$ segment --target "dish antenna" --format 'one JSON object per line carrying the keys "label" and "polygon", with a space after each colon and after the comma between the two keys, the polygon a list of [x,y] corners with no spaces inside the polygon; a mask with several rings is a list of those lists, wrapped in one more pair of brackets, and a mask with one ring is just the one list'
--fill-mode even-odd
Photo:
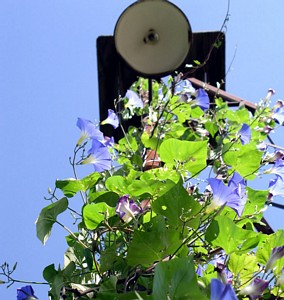
{"label": "dish antenna", "polygon": [[192,33],[190,24],[183,12],[176,6],[168,1],[162,0],[140,0],[129,6],[120,16],[116,24],[114,32],[114,40],[116,49],[118,53],[130,67],[142,75],[152,78],[166,76],[179,68],[184,62],[189,52],[192,39]]}

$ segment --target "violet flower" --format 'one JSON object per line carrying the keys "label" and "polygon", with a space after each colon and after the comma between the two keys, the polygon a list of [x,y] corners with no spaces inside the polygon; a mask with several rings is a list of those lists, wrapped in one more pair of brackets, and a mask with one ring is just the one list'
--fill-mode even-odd
{"label": "violet flower", "polygon": [[39,299],[34,295],[34,291],[32,287],[33,286],[28,285],[26,286],[25,286],[21,288],[17,289],[17,300],[30,300]]}
{"label": "violet flower", "polygon": [[284,157],[284,152],[281,150],[277,150],[273,153],[266,153],[266,154],[263,159],[264,161],[269,162],[274,162],[279,159],[283,159]]}
{"label": "violet flower", "polygon": [[133,218],[134,220],[135,216],[142,212],[142,209],[135,203],[133,199],[132,198],[129,202],[129,196],[127,195],[123,195],[125,196],[120,197],[117,204],[116,208],[116,212],[119,216],[122,221],[126,223],[129,223]]}
{"label": "violet flower", "polygon": [[245,183],[242,177],[238,173],[234,173],[233,177],[229,182],[228,186],[224,184],[222,180],[214,178],[207,179],[213,194],[213,199],[211,203],[207,208],[207,213],[215,209],[224,205],[228,206],[235,210],[239,217],[242,214],[246,200]]}
{"label": "violet flower", "polygon": [[233,274],[229,271],[225,264],[221,263],[222,262],[217,262],[215,268],[216,271],[218,276],[218,279],[222,281],[223,284],[232,283]]}
{"label": "violet flower", "polygon": [[125,104],[125,108],[129,108],[129,109],[133,114],[133,110],[136,108],[143,108],[144,106],[143,102],[139,96],[135,92],[131,90],[127,90],[125,97],[128,98],[128,102]]}
{"label": "violet flower", "polygon": [[262,142],[257,145],[256,146],[256,147],[258,150],[263,152],[267,150],[268,147],[266,143],[264,142]]}
{"label": "violet flower", "polygon": [[281,180],[283,180],[284,182],[284,162],[281,158],[276,160],[274,166],[268,170],[264,172],[267,174],[275,174],[281,178]]}
{"label": "violet flower", "polygon": [[284,121],[284,104],[282,100],[278,100],[276,105],[275,106],[274,111],[272,115],[272,116],[275,120],[279,122],[280,125],[282,125]]}
{"label": "violet flower", "polygon": [[105,137],[104,143],[103,144],[108,147],[111,148],[114,146],[115,142],[114,138],[113,137],[109,138],[110,137]]}
{"label": "violet flower", "polygon": [[277,177],[277,178],[270,180],[269,184],[269,188],[268,201],[272,200],[273,196],[280,196],[284,197],[284,184],[280,177]]}
{"label": "violet flower", "polygon": [[232,188],[234,187],[236,190],[236,191],[240,198],[240,205],[244,207],[245,204],[247,199],[246,184],[247,186],[246,182],[239,173],[235,172],[234,173],[230,180],[228,184],[228,186]]}
{"label": "violet flower", "polygon": [[248,286],[244,288],[240,291],[240,295],[248,295],[253,300],[258,298],[262,295],[264,291],[268,286],[269,285],[269,281],[264,280],[258,277],[256,278],[254,278],[252,282]]}
{"label": "violet flower", "polygon": [[238,299],[235,292],[230,284],[228,284],[224,285],[221,281],[215,278],[214,277],[211,281],[210,286],[210,300],[238,300]]}
{"label": "violet flower", "polygon": [[104,141],[104,136],[103,134],[97,127],[94,123],[88,120],[82,118],[78,118],[76,126],[81,130],[81,135],[77,143],[77,145],[81,145],[81,143],[85,140],[89,138],[95,139],[102,142]]}
{"label": "violet flower", "polygon": [[276,285],[279,286],[284,284],[284,266],[282,269],[281,275],[277,278]]}
{"label": "violet flower", "polygon": [[232,283],[233,275],[226,266],[226,255],[223,251],[221,254],[216,255],[212,261],[215,267],[215,271],[217,272],[218,278],[218,279],[222,281],[223,284]]}
{"label": "violet flower", "polygon": [[277,247],[273,248],[269,259],[268,260],[266,264],[265,270],[267,271],[267,270],[271,269],[276,261],[284,256],[284,246],[279,246],[281,247]]}
{"label": "violet flower", "polygon": [[265,100],[267,103],[270,99],[276,92],[274,89],[270,88],[269,87]]}
{"label": "violet flower", "polygon": [[210,105],[210,100],[207,93],[204,89],[200,88],[197,91],[197,95],[195,100],[197,105],[204,111],[208,109]]}
{"label": "violet flower", "polygon": [[112,162],[110,153],[107,146],[99,141],[95,139],[92,139],[92,146],[91,148],[88,152],[88,157],[82,161],[82,164],[93,164],[94,168],[96,172],[102,172],[111,168],[111,162]]}
{"label": "violet flower", "polygon": [[243,124],[241,129],[240,129],[238,133],[240,137],[241,143],[244,145],[249,143],[251,139],[251,133],[252,135],[251,131],[250,126],[246,124]]}
{"label": "violet flower", "polygon": [[199,263],[196,270],[196,274],[201,277],[203,276],[204,267],[202,267]]}
{"label": "violet flower", "polygon": [[115,130],[119,125],[119,119],[117,115],[113,110],[109,109],[108,110],[108,117],[100,123],[103,125],[105,124],[109,124],[113,126]]}

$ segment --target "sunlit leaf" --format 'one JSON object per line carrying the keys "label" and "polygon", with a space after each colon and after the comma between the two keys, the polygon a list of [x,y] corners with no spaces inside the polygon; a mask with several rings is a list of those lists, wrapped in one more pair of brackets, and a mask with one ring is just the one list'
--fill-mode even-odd
{"label": "sunlit leaf", "polygon": [[223,156],[226,164],[232,167],[232,169],[239,173],[243,177],[247,179],[254,179],[255,175],[259,168],[263,153],[261,151],[257,150],[254,144],[247,144],[245,145],[237,144],[230,147],[229,151],[225,152]]}
{"label": "sunlit leaf", "polygon": [[[173,253],[181,246],[182,242],[180,239],[180,235],[178,231],[173,229],[167,229],[162,217],[156,217],[152,219],[151,230],[147,231],[148,232],[143,231],[135,230],[132,242],[130,244],[128,252],[127,257],[128,264],[132,266],[137,265],[143,265],[148,266],[155,262],[160,260],[166,256]],[[183,249],[181,247],[181,252]]]}
{"label": "sunlit leaf", "polygon": [[207,152],[207,141],[190,141],[180,140],[171,138],[166,140],[161,144],[159,152],[161,160],[170,166],[174,166],[178,167],[179,166],[183,167],[189,172],[194,175],[201,171],[206,166]]}
{"label": "sunlit leaf", "polygon": [[154,212],[161,215],[165,216],[170,225],[176,227],[182,224],[181,220],[190,221],[196,220],[198,225],[199,220],[199,216],[198,214],[201,209],[201,205],[192,198],[185,189],[180,181],[179,184],[173,184],[171,188],[166,191],[163,195],[159,196],[157,200],[153,201],[152,206]]}
{"label": "sunlit leaf", "polygon": [[197,278],[193,262],[192,257],[184,257],[182,258],[177,258],[167,261],[158,263],[155,272],[153,287],[153,297],[155,300],[174,299],[202,300],[209,299],[201,291],[199,287],[197,282]]}
{"label": "sunlit leaf", "polygon": [[214,219],[213,219],[205,234],[206,241],[217,247],[221,247],[228,254],[232,253],[238,250],[238,249],[246,240],[252,238],[258,234],[249,230],[245,230],[239,227],[229,218],[225,216],[218,216]]}
{"label": "sunlit leaf", "polygon": [[264,265],[266,265],[267,262],[271,254],[273,248],[277,247],[282,246],[284,245],[284,230],[279,230],[272,234],[270,235],[260,243],[259,247],[257,248],[256,255],[258,262]]}
{"label": "sunlit leaf", "polygon": [[106,188],[110,191],[116,192],[116,193],[121,195],[128,194],[128,185],[127,180],[125,177],[119,176],[112,176],[107,179],[105,183]]}
{"label": "sunlit leaf", "polygon": [[242,283],[243,283],[249,280],[252,276],[258,269],[257,261],[255,255],[249,254],[240,254],[232,253],[230,256],[229,260],[228,265],[229,270],[237,277],[242,279]]}
{"label": "sunlit leaf", "polygon": [[97,182],[101,177],[102,176],[98,173],[95,172],[91,174],[82,179],[81,180],[72,178],[64,180],[57,180],[56,183],[56,187],[62,190],[62,191],[66,197],[70,198],[74,196],[77,192],[81,191],[85,191],[97,183]]}
{"label": "sunlit leaf", "polygon": [[115,215],[115,207],[111,207],[106,204],[107,203],[101,202],[100,203],[90,204],[84,206],[83,211],[83,217],[85,224],[88,229],[92,230],[96,229],[99,224],[104,220],[107,219],[112,216]]}
{"label": "sunlit leaf", "polygon": [[109,191],[100,191],[93,193],[90,198],[90,201],[96,203],[103,202],[112,207],[115,207],[119,198],[119,196],[117,193]]}
{"label": "sunlit leaf", "polygon": [[42,209],[42,210],[39,216],[36,221],[36,228],[37,236],[42,243],[45,244],[51,233],[52,228],[57,219],[57,216],[63,212],[68,208],[68,199],[65,197],[53,203]]}

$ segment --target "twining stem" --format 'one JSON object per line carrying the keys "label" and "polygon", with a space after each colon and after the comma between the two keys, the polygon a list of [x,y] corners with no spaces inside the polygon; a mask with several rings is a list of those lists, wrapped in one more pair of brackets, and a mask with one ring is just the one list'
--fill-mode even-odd
{"label": "twining stem", "polygon": [[[64,225],[58,221],[56,219],[56,223],[66,230],[82,247],[89,250],[90,252],[91,250],[91,249],[81,241],[78,238],[71,230]],[[98,263],[95,257],[95,255],[93,256],[94,260],[95,266],[99,276],[101,277],[101,276]]]}

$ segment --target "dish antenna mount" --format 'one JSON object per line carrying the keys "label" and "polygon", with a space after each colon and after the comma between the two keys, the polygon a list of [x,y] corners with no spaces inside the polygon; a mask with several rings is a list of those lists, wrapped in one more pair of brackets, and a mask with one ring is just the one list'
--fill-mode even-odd
{"label": "dish antenna mount", "polygon": [[138,1],[128,7],[120,16],[116,24],[114,32],[114,40],[116,49],[118,53],[130,67],[142,75],[152,78],[166,76],[179,68],[184,62],[189,52],[192,40],[192,32],[190,24],[183,12],[176,6],[168,1],[160,0],[145,0],[143,1]]}

